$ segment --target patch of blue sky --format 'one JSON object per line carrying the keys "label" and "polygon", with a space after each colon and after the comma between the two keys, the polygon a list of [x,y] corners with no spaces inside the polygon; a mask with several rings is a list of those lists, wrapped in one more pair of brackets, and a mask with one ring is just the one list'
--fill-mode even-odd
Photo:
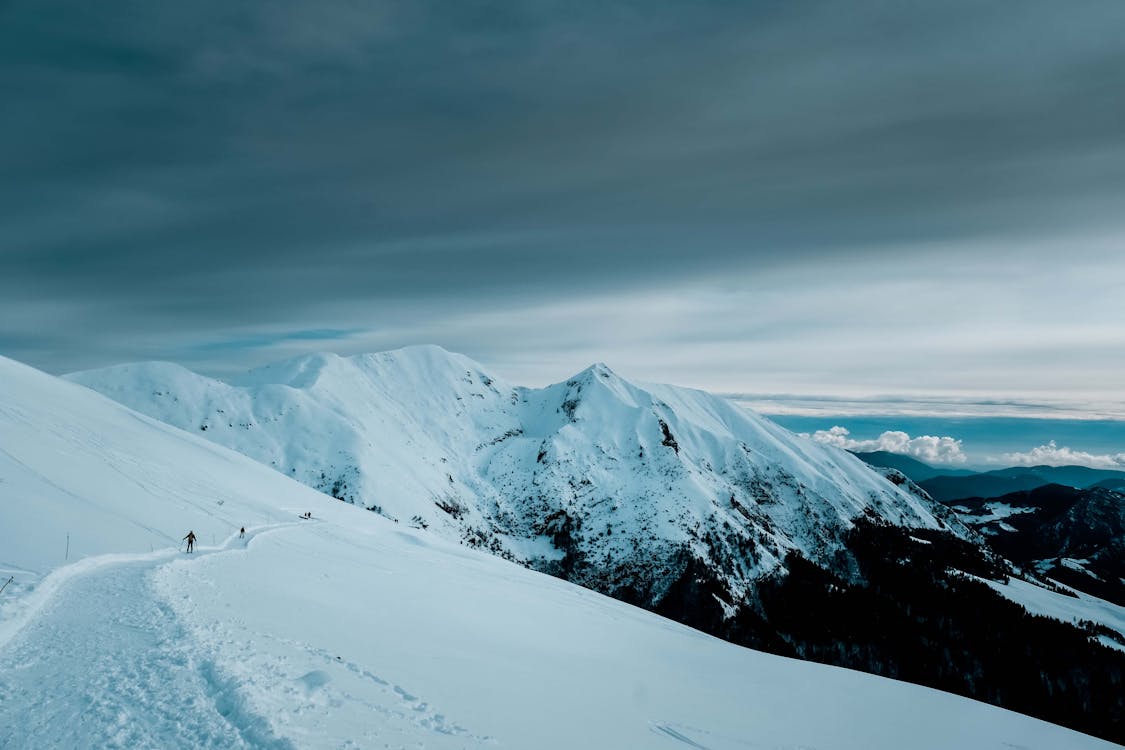
{"label": "patch of blue sky", "polygon": [[207,353],[269,348],[291,342],[307,342],[314,341],[331,342],[346,339],[364,332],[362,328],[315,328],[311,329],[255,333],[203,342],[186,347],[187,350],[197,353]]}
{"label": "patch of blue sky", "polygon": [[1009,417],[953,417],[888,415],[884,416],[873,415],[855,416],[820,414],[815,416],[799,415],[770,415],[770,419],[795,432],[811,433],[837,426],[845,427],[853,440],[874,440],[886,431],[904,431],[914,438],[922,435],[949,436],[962,441],[962,449],[969,461],[960,468],[996,468],[1003,460],[1003,454],[1024,452],[1053,441],[1058,445],[1093,454],[1114,455],[1125,452],[1125,421],[1116,420],[1062,419],[1036,419]]}

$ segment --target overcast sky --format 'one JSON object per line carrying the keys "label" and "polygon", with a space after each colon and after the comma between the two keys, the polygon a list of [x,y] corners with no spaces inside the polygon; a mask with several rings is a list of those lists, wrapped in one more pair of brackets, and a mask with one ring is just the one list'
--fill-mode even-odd
{"label": "overcast sky", "polygon": [[515,382],[533,385],[561,379],[598,359],[628,375],[738,393],[1065,401],[1114,409],[1125,401],[1125,9],[1122,0],[866,2],[366,2],[362,0],[198,0],[194,2],[3,0],[0,17],[0,353],[57,373],[139,359],[168,359],[216,376],[305,351],[353,353],[428,342],[466,353]]}

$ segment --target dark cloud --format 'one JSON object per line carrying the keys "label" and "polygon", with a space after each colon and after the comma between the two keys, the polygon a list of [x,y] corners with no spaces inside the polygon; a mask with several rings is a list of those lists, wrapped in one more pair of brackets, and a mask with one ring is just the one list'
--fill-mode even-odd
{"label": "dark cloud", "polygon": [[[1072,5],[1058,2],[672,3],[259,1],[168,4],[118,0],[87,4],[49,0],[10,0],[0,6],[0,341],[7,354],[59,371],[100,359],[190,356],[204,346],[294,330],[378,328],[403,304],[426,305],[439,318],[496,301],[549,300],[842,255],[864,259],[950,239],[1097,230],[1125,194],[1125,49],[1120,43],[1125,6],[1115,0]],[[26,305],[46,302],[53,310],[29,330]]]}

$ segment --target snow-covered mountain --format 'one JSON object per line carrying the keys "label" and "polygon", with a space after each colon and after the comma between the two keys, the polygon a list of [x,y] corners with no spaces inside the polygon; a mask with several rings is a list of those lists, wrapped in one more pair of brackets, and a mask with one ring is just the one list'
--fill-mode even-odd
{"label": "snow-covered mountain", "polygon": [[790,551],[821,563],[836,559],[854,519],[867,516],[905,527],[949,530],[966,538],[972,535],[953,514],[907,484],[890,482],[849,453],[804,439],[721,398],[697,390],[631,383],[599,363],[563,382],[539,390],[512,386],[468,358],[430,345],[348,358],[321,353],[256,370],[229,384],[165,363],[132,364],[67,376],[138,411],[234,449],[315,488],[386,515],[646,606],[656,604],[686,571],[705,570],[722,590],[723,606],[744,600],[756,580],[781,569]]}
{"label": "snow-covered mountain", "polygon": [[[0,569],[13,579],[0,599],[0,747],[213,748],[427,747],[438,748],[708,747],[714,750],[754,747],[872,748],[1109,748],[1109,743],[995,707],[891,680],[754,652],[700,634],[641,610],[333,500],[227,449],[151,420],[91,392],[0,357]],[[203,546],[191,557],[176,549],[187,528],[194,528]],[[308,509],[315,520],[297,520]]]}
{"label": "snow-covered mountain", "polygon": [[1125,494],[1097,486],[1083,489],[1049,484],[1031,490],[1012,493],[994,498],[967,498],[950,502],[949,506],[967,523],[977,528],[986,536],[991,547],[1010,560],[1066,585],[1120,605],[1125,605]]}

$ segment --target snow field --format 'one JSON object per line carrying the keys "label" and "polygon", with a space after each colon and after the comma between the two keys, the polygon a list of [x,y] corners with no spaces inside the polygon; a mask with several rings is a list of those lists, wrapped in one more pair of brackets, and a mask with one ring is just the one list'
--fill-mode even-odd
{"label": "snow field", "polygon": [[[159,598],[153,596],[149,581],[152,571],[181,553],[167,551],[149,555],[111,555],[86,560],[57,572],[32,618],[21,618],[23,627],[8,634],[0,649],[0,748],[118,748],[124,749],[203,748],[266,748],[286,750],[295,746],[274,736],[264,720],[245,711],[240,693],[193,644],[173,611]],[[201,549],[192,555],[202,557],[222,550],[243,549],[248,542],[235,536],[219,548]]]}
{"label": "snow field", "polygon": [[113,553],[148,553],[180,546],[188,530],[194,530],[201,546],[217,544],[239,529],[292,519],[305,509],[320,515],[351,511],[361,513],[293,481],[256,462],[203,439],[141,415],[91,391],[0,357],[0,572],[12,570],[15,590],[26,592],[38,585],[51,570],[89,557]]}
{"label": "snow field", "polygon": [[325,523],[300,527],[257,539],[248,554],[173,561],[156,572],[155,585],[207,658],[239,686],[249,710],[299,747],[555,748],[806,748],[810,750],[890,749],[1111,747],[1105,743],[1049,724],[933,690],[848,671],[763,654],[731,645],[622,603],[425,534],[384,523],[368,528]]}

